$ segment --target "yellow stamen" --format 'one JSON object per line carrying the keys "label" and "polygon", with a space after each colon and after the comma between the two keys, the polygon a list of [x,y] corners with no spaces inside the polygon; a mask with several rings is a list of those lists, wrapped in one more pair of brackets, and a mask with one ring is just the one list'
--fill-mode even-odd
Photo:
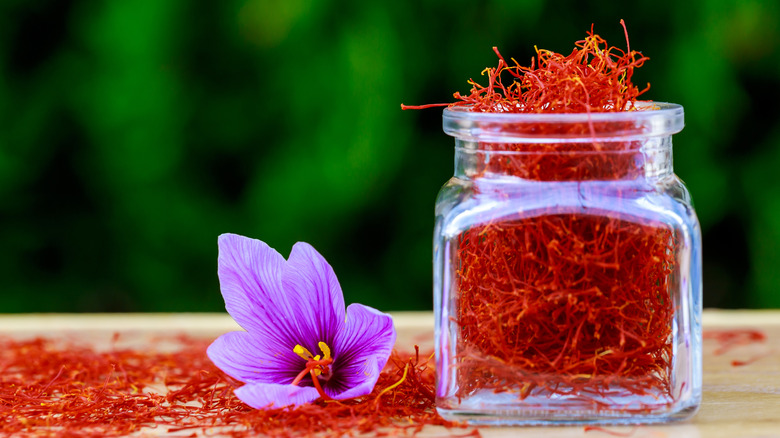
{"label": "yellow stamen", "polygon": [[295,353],[305,360],[309,360],[315,356],[307,349],[299,344],[298,344],[294,347],[293,352]]}
{"label": "yellow stamen", "polygon": [[[320,366],[319,366],[311,370],[314,376],[318,376],[322,374],[322,371]],[[315,362],[319,362],[321,357],[319,356],[321,355],[317,355],[310,361]]]}
{"label": "yellow stamen", "polygon": [[306,366],[296,377],[291,384],[297,386],[306,374],[310,374],[315,385],[323,398],[327,397],[322,390],[317,377],[325,373],[330,373],[329,365],[333,362],[330,348],[325,342],[319,342],[318,345],[324,354],[314,356],[309,350],[299,344],[293,348],[293,352],[302,358],[307,361]]}
{"label": "yellow stamen", "polygon": [[326,360],[331,358],[331,351],[328,345],[324,342],[319,342],[318,345],[324,355],[323,360]]}

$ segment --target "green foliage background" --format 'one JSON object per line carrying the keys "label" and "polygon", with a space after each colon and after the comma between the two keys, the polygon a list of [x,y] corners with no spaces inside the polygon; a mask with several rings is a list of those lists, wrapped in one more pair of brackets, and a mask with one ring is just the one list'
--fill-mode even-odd
{"label": "green foliage background", "polygon": [[477,1],[233,0],[203,3],[180,0],[91,1],[81,0],[3,0],[0,4],[0,312],[63,311],[220,311],[223,307],[216,277],[216,237],[230,231],[262,239],[286,255],[295,240],[310,241],[333,264],[349,302],[358,301],[386,310],[431,309],[431,241],[434,199],[439,188],[452,174],[452,139],[441,132],[440,110],[402,112],[398,105],[449,101],[453,92],[468,90],[467,80],[496,62],[491,46],[522,62],[529,62],[535,46],[567,53],[591,26],[614,45],[624,46],[620,17],[628,23],[632,46],[652,58],[635,76],[636,83],[652,82],[649,99],[679,103],[685,107],[687,128],[675,138],[675,168],[692,192],[704,232],[705,305],[727,307],[780,307],[780,177],[780,104],[780,6],[779,2],[706,0],[638,2],[526,1]]}

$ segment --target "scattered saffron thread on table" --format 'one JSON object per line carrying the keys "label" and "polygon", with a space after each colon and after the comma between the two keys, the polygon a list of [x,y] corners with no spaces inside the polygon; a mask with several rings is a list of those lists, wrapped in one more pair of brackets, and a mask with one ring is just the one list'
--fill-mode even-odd
{"label": "scattered saffron thread on table", "polygon": [[629,431],[623,432],[612,430],[604,427],[596,426],[584,426],[584,432],[601,432],[609,435],[621,437],[628,437],[633,435],[638,429],[637,427],[632,427]]}
{"label": "scattered saffron thread on table", "polygon": [[713,340],[717,342],[718,346],[713,353],[715,356],[724,354],[732,350],[737,347],[747,345],[758,343],[762,343],[766,341],[766,335],[761,331],[753,329],[733,329],[729,330],[710,330],[704,331],[702,336],[704,340]]}
{"label": "scattered saffron thread on table", "polygon": [[[682,239],[677,229],[663,222],[592,211],[565,211],[541,200],[533,205],[551,205],[546,210],[537,207],[531,215],[489,217],[461,234],[456,243],[455,297],[457,304],[454,321],[460,331],[457,364],[460,396],[466,397],[481,390],[516,393],[520,400],[535,395],[573,397],[595,409],[613,409],[609,398],[647,395],[655,407],[635,403],[625,411],[645,412],[674,402],[672,375],[674,300],[672,291],[681,288],[675,272]],[[637,99],[650,85],[641,90],[631,82],[635,68],[641,67],[648,58],[630,48],[625,22],[620,20],[626,35],[626,50],[611,46],[591,29],[568,56],[538,48],[529,68],[506,60],[495,47],[498,67],[483,70],[487,86],[470,79],[471,91],[466,95],[455,93],[455,103],[411,106],[402,105],[402,109],[421,109],[440,106],[460,107],[469,112],[510,113],[585,113],[638,111]],[[635,194],[654,190],[646,179],[641,141],[600,141],[590,134],[632,130],[634,122],[600,122],[589,119],[581,123],[510,123],[493,129],[547,136],[582,137],[580,142],[543,143],[480,142],[476,150],[481,160],[473,174],[476,197],[483,190],[481,176],[494,174],[511,175],[530,181],[629,181]],[[629,208],[632,200],[618,197],[613,201]],[[491,151],[520,151],[518,155],[496,154]]]}
{"label": "scattered saffron thread on table", "polygon": [[[717,348],[713,351],[713,355],[717,356],[725,354],[740,346],[744,346],[766,342],[766,336],[763,332],[753,329],[733,329],[729,330],[712,330],[704,331],[702,336],[704,340],[715,340],[718,344]],[[771,352],[764,352],[766,353],[756,355],[744,360],[732,360],[731,365],[736,367],[749,365],[771,354]]]}
{"label": "scattered saffron thread on table", "polygon": [[[293,409],[255,410],[241,402],[232,392],[241,383],[227,376],[214,366],[204,353],[209,342],[185,338],[178,338],[179,350],[167,352],[114,349],[102,352],[85,346],[68,345],[40,338],[22,341],[0,338],[0,436],[71,437],[83,438],[121,436],[149,428],[157,428],[172,433],[192,430],[194,436],[214,434],[238,438],[261,435],[275,437],[337,437],[370,433],[380,436],[414,434],[427,425],[463,427],[441,418],[434,410],[434,371],[418,351],[410,355],[394,352],[370,395],[356,399],[341,401],[320,401]],[[479,436],[477,429],[472,429],[459,436]]]}

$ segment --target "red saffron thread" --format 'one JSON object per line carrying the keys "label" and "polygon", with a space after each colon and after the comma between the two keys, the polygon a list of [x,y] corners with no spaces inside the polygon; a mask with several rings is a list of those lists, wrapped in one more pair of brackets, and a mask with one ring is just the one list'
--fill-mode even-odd
{"label": "red saffron thread", "polygon": [[[704,331],[702,336],[704,340],[713,340],[718,343],[718,347],[713,351],[713,355],[717,356],[725,354],[738,347],[759,343],[764,343],[767,339],[765,333],[758,330],[750,329],[732,329],[730,330],[708,330]],[[766,353],[756,355],[744,360],[732,360],[731,365],[735,367],[746,366],[751,364],[765,357],[769,356],[772,352],[764,352]]]}
{"label": "red saffron thread", "polygon": [[671,321],[674,311],[668,292],[674,258],[673,231],[657,224],[643,224],[602,216],[575,214],[542,216],[475,227],[462,235],[458,252],[462,267],[457,274],[459,284],[458,321],[461,331],[463,357],[459,367],[464,394],[481,389],[505,390],[513,382],[524,382],[519,398],[543,391],[551,394],[604,393],[614,382],[634,395],[661,394],[671,398]]}
{"label": "red saffron thread", "polygon": [[758,355],[757,355],[745,360],[732,360],[731,365],[735,367],[746,366],[751,364],[761,359],[770,355],[772,353],[766,353]]}
{"label": "red saffron thread", "polygon": [[715,355],[722,355],[732,350],[737,347],[747,345],[758,343],[762,343],[766,341],[766,335],[762,331],[751,329],[734,329],[730,330],[707,330],[703,332],[702,337],[705,340],[715,340],[718,344],[718,348],[712,353]]}
{"label": "red saffron thread", "polygon": [[[628,35],[625,23],[621,20],[626,35],[627,51],[612,47],[591,29],[584,40],[577,41],[571,54],[567,56],[548,50],[536,48],[536,57],[532,58],[530,67],[521,66],[513,58],[511,64],[505,60],[496,47],[492,48],[499,59],[497,67],[484,69],[481,74],[488,77],[488,84],[483,86],[473,79],[467,81],[472,87],[469,94],[453,93],[457,102],[420,105],[401,105],[402,109],[421,109],[446,106],[467,106],[473,112],[549,113],[615,112],[634,109],[636,98],[650,89],[649,83],[642,91],[631,82],[634,70],[642,66],[649,58],[636,51],[631,51],[628,42]],[[511,84],[505,86],[501,74],[510,78]]]}
{"label": "red saffron thread", "polygon": [[[457,307],[454,319],[460,330],[457,368],[461,398],[481,390],[515,391],[521,400],[533,395],[577,397],[595,409],[614,409],[605,399],[627,396],[649,396],[661,404],[672,404],[672,323],[675,312],[671,291],[679,288],[675,273],[680,238],[674,227],[657,221],[621,218],[604,213],[560,212],[552,205],[547,214],[540,212],[528,218],[488,220],[462,233],[457,243],[456,297]],[[440,106],[464,106],[470,112],[513,113],[583,113],[637,111],[636,99],[650,88],[640,89],[631,82],[634,70],[649,59],[630,48],[625,23],[621,20],[626,36],[626,51],[610,46],[591,29],[568,56],[538,48],[529,68],[507,60],[494,48],[499,65],[483,70],[487,86],[470,79],[470,94],[454,93],[455,103],[412,106],[402,104],[402,109],[419,109]],[[485,154],[475,180],[475,192],[481,192],[479,177],[487,173],[511,175],[532,181],[632,180],[641,185],[645,171],[638,142],[586,140],[595,132],[618,132],[632,122],[589,122],[583,124],[506,125],[495,129],[522,129],[551,135],[583,136],[582,143],[479,143],[477,153]],[[653,408],[636,403],[626,410],[645,412]],[[493,154],[489,151],[522,151],[519,155]]]}
{"label": "red saffron thread", "polygon": [[609,435],[621,437],[628,437],[632,435],[636,432],[637,428],[635,427],[630,430],[626,432],[622,432],[611,430],[607,428],[596,426],[584,426],[584,433],[596,431],[604,433]]}
{"label": "red saffron thread", "polygon": [[[181,338],[179,351],[163,352],[118,349],[102,352],[82,346],[68,345],[41,338],[21,341],[0,337],[0,437],[115,437],[141,431],[145,428],[161,428],[170,432],[193,430],[192,436],[220,435],[239,438],[255,436],[286,437],[339,437],[372,433],[378,436],[413,434],[427,425],[463,427],[441,418],[434,409],[434,371],[426,360],[421,360],[418,352],[411,355],[394,352],[371,394],[360,398],[341,401],[320,401],[293,409],[254,410],[235,398],[233,390],[241,384],[224,374],[211,363],[206,355],[207,341]],[[461,436],[479,436],[475,429]]]}

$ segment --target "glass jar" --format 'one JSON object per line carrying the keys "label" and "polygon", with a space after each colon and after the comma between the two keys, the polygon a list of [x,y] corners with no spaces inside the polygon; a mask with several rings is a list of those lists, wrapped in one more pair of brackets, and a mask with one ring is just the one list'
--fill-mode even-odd
{"label": "glass jar", "polygon": [[683,129],[683,108],[677,104],[638,103],[636,110],[614,113],[566,114],[518,114],[469,112],[467,106],[444,109],[443,129],[455,139],[455,175],[442,188],[437,199],[434,247],[434,304],[436,325],[437,409],[445,419],[497,425],[597,423],[654,423],[690,417],[697,411],[701,397],[701,233],[688,190],[673,172],[671,135]]}

